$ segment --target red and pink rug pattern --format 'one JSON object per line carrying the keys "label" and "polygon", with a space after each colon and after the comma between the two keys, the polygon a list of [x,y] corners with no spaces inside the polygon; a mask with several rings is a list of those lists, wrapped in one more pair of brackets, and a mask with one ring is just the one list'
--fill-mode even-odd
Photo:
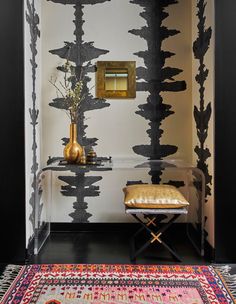
{"label": "red and pink rug pattern", "polygon": [[5,292],[0,303],[9,304],[24,304],[28,303],[33,304],[70,304],[74,303],[91,304],[100,304],[104,303],[115,304],[127,303],[140,304],[146,303],[150,304],[154,303],[171,304],[197,304],[204,303],[221,304],[236,303],[228,289],[221,275],[211,266],[178,266],[164,265],[160,266],[154,265],[90,265],[74,264],[68,265],[64,264],[54,265],[34,265],[22,266],[19,272],[8,290]]}

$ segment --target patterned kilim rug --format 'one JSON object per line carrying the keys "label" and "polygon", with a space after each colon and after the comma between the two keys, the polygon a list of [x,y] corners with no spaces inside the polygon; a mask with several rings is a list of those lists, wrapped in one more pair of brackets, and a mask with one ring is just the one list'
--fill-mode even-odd
{"label": "patterned kilim rug", "polygon": [[82,265],[78,264],[66,265],[39,265],[17,266],[9,265],[0,279],[1,292],[0,290],[1,303],[7,304],[28,303],[51,304],[82,303],[86,304],[91,303],[95,304],[110,303],[110,304],[125,303],[173,303],[179,304],[186,303],[190,304],[207,303],[236,303],[234,299],[235,291],[236,277],[229,275],[229,267],[197,266],[176,266],[136,265]]}

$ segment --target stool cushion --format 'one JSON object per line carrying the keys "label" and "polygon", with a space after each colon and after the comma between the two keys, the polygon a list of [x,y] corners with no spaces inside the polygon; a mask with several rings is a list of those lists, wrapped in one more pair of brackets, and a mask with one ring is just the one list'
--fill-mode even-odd
{"label": "stool cushion", "polygon": [[189,205],[189,203],[180,192],[176,187],[169,185],[144,184],[138,184],[136,185],[132,185],[126,186],[123,190],[125,195],[124,202],[127,207],[134,208],[181,208]]}

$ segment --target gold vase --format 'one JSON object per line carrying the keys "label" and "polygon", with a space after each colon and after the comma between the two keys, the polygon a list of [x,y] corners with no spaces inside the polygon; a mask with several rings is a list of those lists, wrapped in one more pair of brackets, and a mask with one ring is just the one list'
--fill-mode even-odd
{"label": "gold vase", "polygon": [[71,123],[70,126],[70,138],[69,143],[65,146],[64,151],[64,156],[65,160],[69,163],[75,163],[79,162],[80,158],[82,154],[83,150],[81,146],[77,141],[77,126],[75,123]]}

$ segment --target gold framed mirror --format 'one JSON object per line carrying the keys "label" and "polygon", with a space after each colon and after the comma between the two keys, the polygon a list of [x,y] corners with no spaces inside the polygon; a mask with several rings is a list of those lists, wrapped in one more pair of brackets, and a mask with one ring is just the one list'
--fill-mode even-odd
{"label": "gold framed mirror", "polygon": [[96,98],[103,98],[107,99],[112,98],[116,99],[125,98],[136,98],[136,61],[97,61],[96,82]]}

